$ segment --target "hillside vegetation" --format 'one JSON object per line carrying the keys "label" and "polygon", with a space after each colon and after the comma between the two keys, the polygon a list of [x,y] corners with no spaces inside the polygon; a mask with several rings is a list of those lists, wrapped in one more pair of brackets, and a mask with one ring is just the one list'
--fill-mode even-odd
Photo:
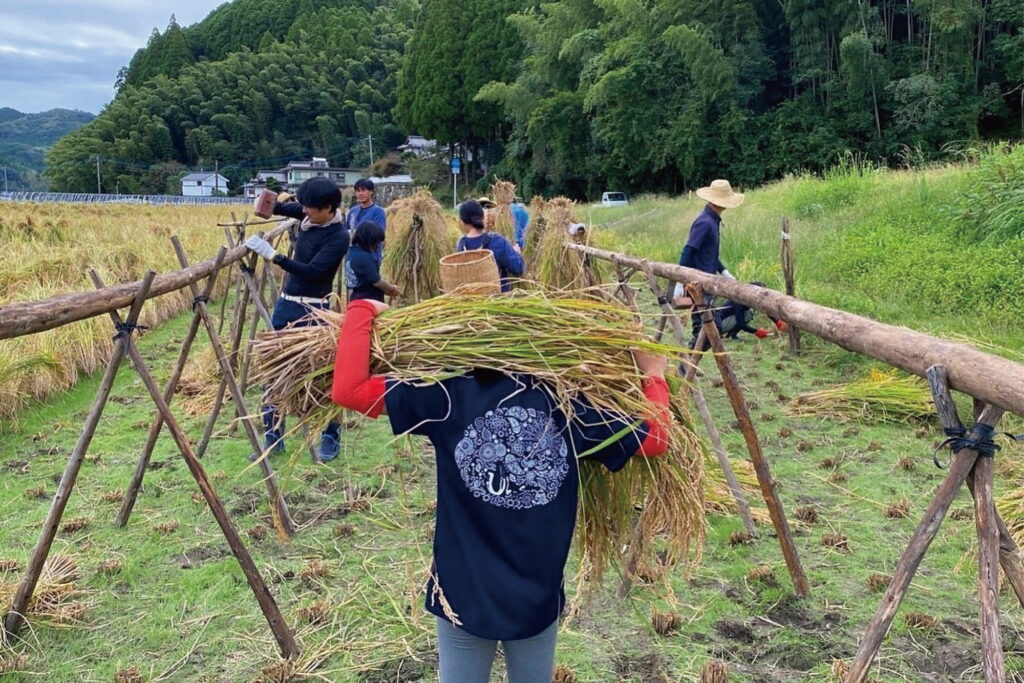
{"label": "hillside vegetation", "polygon": [[47,181],[41,174],[44,167],[44,156],[49,147],[60,138],[95,118],[92,114],[76,110],[54,109],[44,112],[27,114],[8,107],[0,108],[0,165],[7,166],[7,183],[10,190],[24,190],[45,189]]}

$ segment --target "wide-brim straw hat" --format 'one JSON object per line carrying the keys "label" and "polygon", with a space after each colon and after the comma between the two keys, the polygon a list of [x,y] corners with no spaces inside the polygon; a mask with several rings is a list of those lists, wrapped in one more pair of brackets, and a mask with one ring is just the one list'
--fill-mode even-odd
{"label": "wide-brim straw hat", "polygon": [[722,179],[715,179],[709,186],[700,188],[696,191],[696,195],[702,199],[714,205],[726,208],[735,208],[742,204],[744,200],[744,194],[734,192],[728,180]]}
{"label": "wide-brim straw hat", "polygon": [[495,202],[488,197],[483,196],[475,200],[485,208],[493,208],[497,206]]}

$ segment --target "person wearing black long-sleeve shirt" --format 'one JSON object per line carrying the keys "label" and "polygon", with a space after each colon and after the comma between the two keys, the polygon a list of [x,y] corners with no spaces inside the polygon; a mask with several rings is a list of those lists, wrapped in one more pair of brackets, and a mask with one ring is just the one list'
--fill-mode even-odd
{"label": "person wearing black long-sleeve shirt", "polygon": [[[280,298],[276,301],[271,324],[276,331],[290,325],[311,324],[306,317],[311,309],[326,309],[335,275],[349,248],[349,235],[340,212],[341,194],[335,183],[325,178],[312,178],[299,185],[296,202],[276,202],[273,214],[301,220],[300,226],[294,237],[294,251],[292,257],[277,253],[265,239],[257,236],[248,237],[245,244],[248,248],[284,270],[287,274]],[[264,405],[261,410],[265,430],[266,450],[283,451],[283,420],[273,405]],[[323,462],[334,459],[340,451],[340,424],[330,422],[323,433],[317,456]]]}

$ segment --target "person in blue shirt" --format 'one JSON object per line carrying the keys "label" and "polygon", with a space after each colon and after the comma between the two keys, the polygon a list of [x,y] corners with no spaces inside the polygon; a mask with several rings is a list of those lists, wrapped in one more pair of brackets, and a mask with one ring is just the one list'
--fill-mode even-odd
{"label": "person in blue shirt", "polygon": [[349,303],[339,337],[332,383],[332,401],[373,418],[388,414],[392,433],[425,435],[432,444],[437,470],[437,499],[432,568],[426,587],[425,608],[437,618],[440,683],[487,683],[499,641],[503,646],[509,683],[551,682],[559,618],[565,605],[563,575],[576,522],[580,480],[578,458],[584,453],[616,472],[633,456],[657,456],[667,452],[670,423],[668,387],[664,380],[665,356],[635,352],[636,364],[643,374],[642,387],[650,408],[640,419],[596,410],[582,398],[569,416],[558,407],[551,387],[529,375],[509,375],[485,368],[430,384],[399,381],[382,375],[369,375],[373,318],[388,307],[376,301],[359,300]]}
{"label": "person in blue shirt", "polygon": [[383,302],[385,294],[395,297],[401,295],[398,287],[385,281],[381,276],[380,269],[382,259],[380,246],[384,243],[385,233],[382,227],[370,221],[365,221],[356,228],[346,260],[350,267],[346,271],[346,283],[349,301],[361,299],[371,299]]}
{"label": "person in blue shirt", "polygon": [[493,254],[498,267],[502,292],[507,292],[511,290],[510,276],[522,276],[524,269],[524,263],[519,246],[511,243],[502,235],[488,231],[485,227],[484,209],[480,203],[470,199],[459,206],[459,219],[466,234],[457,241],[456,252],[483,249],[489,249]]}
{"label": "person in blue shirt", "polygon": [[515,240],[520,249],[525,248],[526,231],[529,223],[529,212],[522,202],[520,198],[516,197],[511,206],[514,223],[514,232]]}
{"label": "person in blue shirt", "polygon": [[[375,184],[370,180],[362,177],[353,185],[356,202],[349,210],[345,218],[345,223],[351,240],[360,224],[368,221],[376,224],[386,232],[386,215],[384,209],[374,202]],[[350,263],[346,260],[344,267],[345,278],[346,282],[354,279]],[[382,247],[378,245],[378,252]]]}
{"label": "person in blue shirt", "polygon": [[[728,180],[716,179],[708,186],[696,190],[696,195],[708,203],[691,226],[687,241],[680,256],[679,265],[714,274],[720,273],[727,278],[735,279],[720,260],[720,242],[721,214],[728,208],[735,208],[741,205],[745,195],[733,191]],[[695,344],[701,323],[699,315],[693,314],[693,333],[690,343],[691,349]],[[681,301],[686,296],[681,284],[676,284],[674,298]],[[708,296],[706,303],[710,304],[712,297]]]}
{"label": "person in blue shirt", "polygon": [[[245,243],[246,247],[279,267],[287,273],[282,292],[275,305],[272,317],[272,328],[278,330],[290,325],[314,324],[307,316],[311,308],[327,309],[333,279],[349,248],[349,235],[344,226],[340,209],[341,193],[334,181],[321,177],[305,180],[297,190],[297,202],[276,202],[273,214],[301,220],[292,257],[277,253],[269,242],[258,236],[250,236]],[[284,421],[274,405],[263,405],[260,411],[263,419],[266,451],[283,452]],[[316,457],[323,463],[336,458],[340,449],[340,424],[330,422],[323,433]],[[249,459],[256,459],[261,455],[253,453]]]}

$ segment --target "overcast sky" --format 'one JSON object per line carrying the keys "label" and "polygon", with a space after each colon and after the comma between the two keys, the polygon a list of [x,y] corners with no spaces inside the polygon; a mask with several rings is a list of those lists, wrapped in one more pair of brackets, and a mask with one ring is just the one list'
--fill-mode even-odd
{"label": "overcast sky", "polygon": [[172,12],[182,27],[198,22],[225,0],[22,0],[0,0],[0,107],[7,106],[23,112],[36,112],[58,107],[84,110],[96,114],[114,96],[113,84],[120,67],[127,65],[136,50],[145,45],[154,27],[165,30]]}

